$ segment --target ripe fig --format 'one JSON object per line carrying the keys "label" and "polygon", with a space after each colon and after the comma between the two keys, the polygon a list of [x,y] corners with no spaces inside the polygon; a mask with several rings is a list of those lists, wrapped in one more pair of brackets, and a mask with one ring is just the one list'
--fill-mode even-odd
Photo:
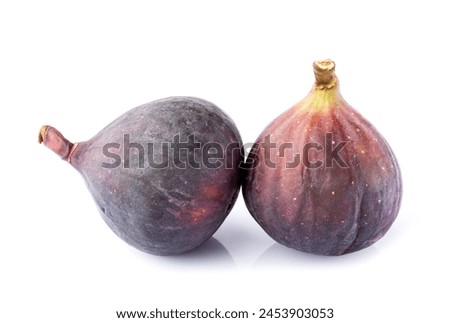
{"label": "ripe fig", "polygon": [[394,154],[386,141],[373,125],[347,103],[340,94],[338,80],[334,72],[335,64],[330,59],[313,63],[316,82],[308,95],[269,124],[256,141],[246,160],[243,193],[247,207],[258,224],[276,241],[284,245],[304,252],[322,255],[340,255],[354,252],[372,245],[388,231],[398,214],[402,195],[402,184],[400,170]]}
{"label": "ripe fig", "polygon": [[145,104],[127,112],[108,125],[90,140],[73,144],[63,137],[61,133],[51,126],[42,126],[38,139],[81,173],[105,221],[118,236],[131,245],[150,254],[167,255],[182,253],[194,249],[210,238],[226,218],[235,203],[240,187],[239,171],[243,157],[241,137],[233,121],[215,105],[202,99],[187,97],[170,97]]}

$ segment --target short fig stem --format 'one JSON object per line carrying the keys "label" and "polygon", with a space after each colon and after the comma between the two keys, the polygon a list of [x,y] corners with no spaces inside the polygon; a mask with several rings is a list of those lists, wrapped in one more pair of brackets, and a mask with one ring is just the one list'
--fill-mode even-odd
{"label": "short fig stem", "polygon": [[46,125],[41,127],[38,138],[38,142],[43,144],[59,156],[64,160],[68,161],[70,163],[71,156],[77,145],[67,140],[58,130],[53,127]]}
{"label": "short fig stem", "polygon": [[326,60],[315,61],[313,64],[315,77],[316,81],[316,85],[318,89],[330,89],[336,86],[337,82],[336,76],[334,72],[335,68],[335,63],[331,60],[328,59]]}
{"label": "short fig stem", "polygon": [[46,125],[45,125],[41,127],[38,138],[38,143],[40,144],[44,141],[44,137],[48,126]]}

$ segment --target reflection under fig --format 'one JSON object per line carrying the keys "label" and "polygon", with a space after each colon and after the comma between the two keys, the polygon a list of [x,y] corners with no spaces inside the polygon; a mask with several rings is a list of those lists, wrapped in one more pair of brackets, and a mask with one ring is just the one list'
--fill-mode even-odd
{"label": "reflection under fig", "polygon": [[191,251],[179,255],[167,256],[161,257],[161,260],[167,264],[172,264],[183,268],[190,267],[196,268],[207,267],[235,267],[235,263],[233,258],[229,252],[221,242],[213,237],[197,248]]}
{"label": "reflection under fig", "polygon": [[339,256],[327,256],[311,254],[292,249],[275,242],[269,247],[257,258],[252,267],[254,269],[258,269],[280,267],[316,268],[321,267],[327,268],[331,265],[345,265],[365,262],[367,259],[374,258],[381,253],[376,246],[371,246],[365,249],[352,253]]}

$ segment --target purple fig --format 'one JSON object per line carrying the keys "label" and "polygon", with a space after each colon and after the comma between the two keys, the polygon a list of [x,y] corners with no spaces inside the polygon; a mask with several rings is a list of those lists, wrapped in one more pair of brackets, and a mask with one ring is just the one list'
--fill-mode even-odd
{"label": "purple fig", "polygon": [[249,211],[262,228],[276,241],[286,246],[309,253],[324,255],[340,255],[353,252],[368,247],[378,240],[388,231],[398,214],[402,195],[402,184],[400,170],[394,154],[386,141],[373,125],[347,103],[340,94],[338,80],[334,72],[335,64],[329,60],[314,62],[316,83],[306,98],[275,119],[261,134],[252,148],[246,161],[246,173],[243,185],[243,195]]}
{"label": "purple fig", "polygon": [[108,125],[90,140],[73,144],[63,137],[60,132],[50,126],[42,126],[38,139],[81,173],[105,221],[118,236],[131,245],[150,254],[167,255],[182,253],[194,249],[210,238],[226,218],[235,203],[240,188],[239,169],[242,158],[242,143],[240,135],[233,121],[215,105],[202,99],[186,97],[172,97],[145,104],[129,111]]}

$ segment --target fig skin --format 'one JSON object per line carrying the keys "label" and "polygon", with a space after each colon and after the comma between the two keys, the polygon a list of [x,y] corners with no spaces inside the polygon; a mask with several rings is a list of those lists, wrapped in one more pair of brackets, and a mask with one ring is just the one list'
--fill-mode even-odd
{"label": "fig skin", "polygon": [[[400,207],[402,192],[402,181],[399,167],[393,152],[386,141],[374,126],[344,100],[339,91],[338,80],[334,73],[334,62],[327,60],[314,62],[316,83],[307,97],[277,118],[261,133],[251,150],[245,164],[245,177],[243,183],[243,196],[250,213],[267,234],[281,244],[304,252],[322,255],[340,255],[354,252],[370,246],[384,236],[396,218]],[[269,137],[272,148],[266,143]]]}
{"label": "fig skin", "polygon": [[[131,245],[145,252],[157,255],[170,255],[182,253],[195,249],[211,237],[223,222],[233,207],[240,189],[239,167],[243,158],[241,137],[233,121],[215,105],[202,99],[189,97],[172,97],[145,104],[129,111],[108,125],[90,140],[73,144],[66,139],[53,127],[43,126],[38,139],[81,173],[99,209],[101,215],[110,228],[121,238]],[[204,166],[201,149],[179,149],[179,158],[174,156],[174,150],[168,146],[168,154],[163,153],[163,143],[173,143],[175,136],[179,136],[179,143],[188,142],[188,136],[195,136],[195,141],[203,147],[207,143],[219,143],[224,150],[224,156],[221,167]],[[144,168],[140,165],[139,148],[129,148],[129,159],[124,158],[125,134],[129,135],[129,143],[138,143],[145,148]],[[163,163],[163,166],[150,167],[148,159],[148,143],[155,143],[152,156],[155,163]],[[110,149],[105,157],[104,146],[112,143],[121,146],[117,149]],[[120,165],[113,168],[115,160],[110,153],[114,153],[122,157]],[[192,157],[200,163],[191,165],[187,162]],[[233,154],[225,151],[227,146],[234,147]]]}

